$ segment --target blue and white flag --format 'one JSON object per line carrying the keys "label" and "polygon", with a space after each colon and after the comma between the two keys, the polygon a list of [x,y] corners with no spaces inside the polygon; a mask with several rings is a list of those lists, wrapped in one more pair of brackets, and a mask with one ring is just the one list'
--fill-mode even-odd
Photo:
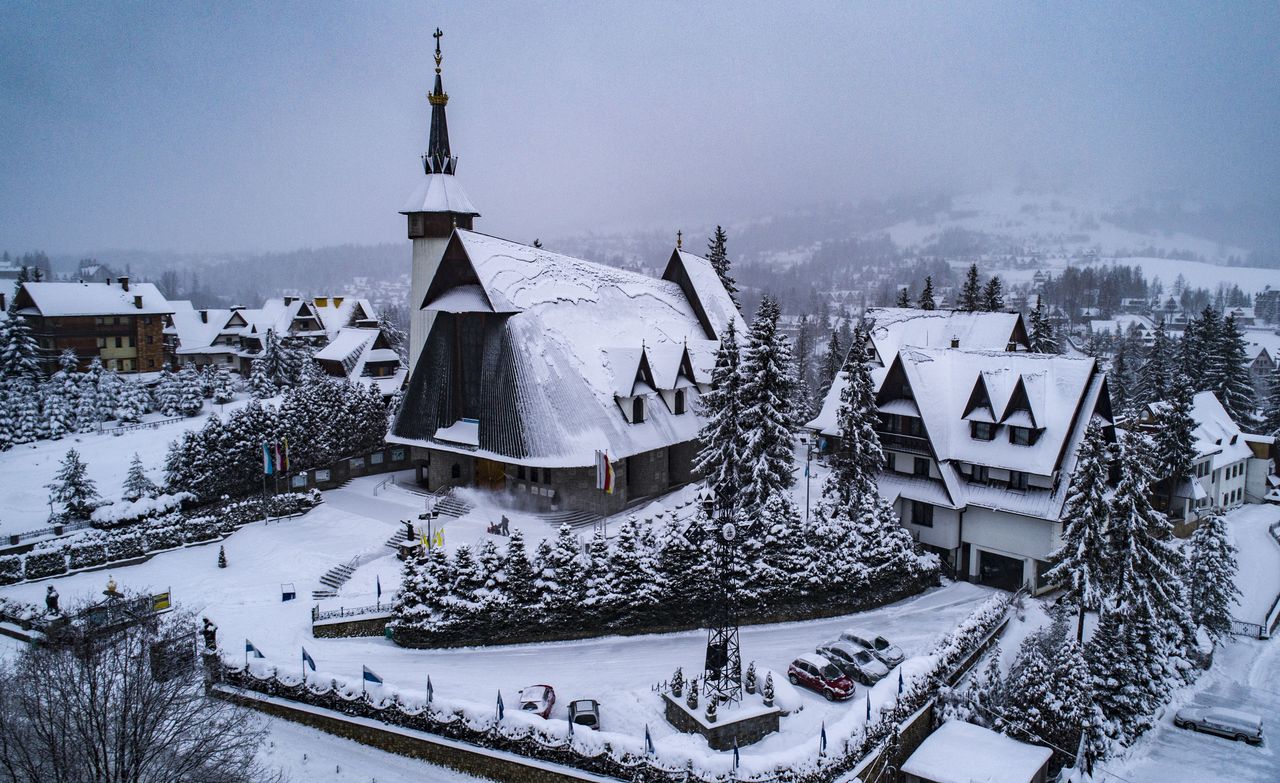
{"label": "blue and white flag", "polygon": [[255,647],[247,638],[245,644],[245,650],[246,654],[252,654],[256,658],[261,659],[265,657],[262,652]]}
{"label": "blue and white flag", "polygon": [[804,475],[806,478],[810,477],[810,466],[807,461],[804,468]]}
{"label": "blue and white flag", "polygon": [[383,685],[383,679],[366,666],[363,666],[363,681],[379,685]]}
{"label": "blue and white flag", "polygon": [[732,768],[735,772],[738,770],[740,761],[738,742],[735,737],[733,749],[733,763]]}
{"label": "blue and white flag", "polygon": [[498,692],[496,706],[496,712],[497,720],[500,721],[504,718],[504,705],[500,690]]}
{"label": "blue and white flag", "polygon": [[[823,721],[821,726],[820,735],[820,755],[825,755],[827,747],[827,735],[825,729],[825,721]],[[735,763],[737,754],[735,745]]]}
{"label": "blue and white flag", "polygon": [[313,672],[316,671],[316,665],[314,660],[305,649],[305,647],[302,647],[302,660]]}
{"label": "blue and white flag", "polygon": [[427,687],[427,703],[430,704],[433,699],[433,687],[430,676],[428,676]]}
{"label": "blue and white flag", "polygon": [[645,755],[652,756],[656,754],[655,748],[651,738],[648,726],[646,722],[645,729]]}

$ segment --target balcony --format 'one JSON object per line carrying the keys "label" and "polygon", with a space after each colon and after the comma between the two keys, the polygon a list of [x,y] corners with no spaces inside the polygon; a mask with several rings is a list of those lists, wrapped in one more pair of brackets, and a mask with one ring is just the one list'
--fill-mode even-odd
{"label": "balcony", "polygon": [[882,446],[899,450],[925,455],[931,454],[928,438],[901,433],[877,430]]}

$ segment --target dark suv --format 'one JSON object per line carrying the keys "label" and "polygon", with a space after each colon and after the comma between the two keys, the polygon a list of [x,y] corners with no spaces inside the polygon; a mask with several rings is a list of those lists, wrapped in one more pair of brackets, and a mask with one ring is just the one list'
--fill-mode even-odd
{"label": "dark suv", "polygon": [[806,654],[795,659],[788,669],[788,679],[794,685],[801,685],[822,694],[828,701],[845,700],[854,696],[855,687],[854,682],[828,659],[816,654]]}

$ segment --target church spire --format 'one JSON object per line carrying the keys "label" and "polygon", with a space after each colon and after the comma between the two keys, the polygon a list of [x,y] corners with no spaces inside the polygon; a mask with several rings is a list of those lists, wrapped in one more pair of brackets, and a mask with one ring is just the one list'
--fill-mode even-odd
{"label": "church spire", "polygon": [[427,97],[432,108],[428,151],[423,157],[423,166],[425,174],[455,174],[457,159],[451,156],[445,108],[448,101],[448,94],[443,90],[441,71],[442,56],[440,43],[443,33],[438,27],[433,36],[436,40],[435,59],[435,78],[433,91]]}

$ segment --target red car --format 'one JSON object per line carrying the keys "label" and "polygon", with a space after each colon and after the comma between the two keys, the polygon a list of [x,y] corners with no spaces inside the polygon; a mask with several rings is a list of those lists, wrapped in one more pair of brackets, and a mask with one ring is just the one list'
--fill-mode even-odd
{"label": "red car", "polygon": [[535,714],[545,719],[549,717],[556,700],[554,689],[550,685],[541,684],[526,687],[519,692],[519,706],[522,711]]}
{"label": "red car", "polygon": [[802,685],[820,693],[829,701],[850,699],[855,693],[855,683],[829,660],[819,654],[807,654],[799,657],[793,661],[788,670],[788,679],[794,685]]}

